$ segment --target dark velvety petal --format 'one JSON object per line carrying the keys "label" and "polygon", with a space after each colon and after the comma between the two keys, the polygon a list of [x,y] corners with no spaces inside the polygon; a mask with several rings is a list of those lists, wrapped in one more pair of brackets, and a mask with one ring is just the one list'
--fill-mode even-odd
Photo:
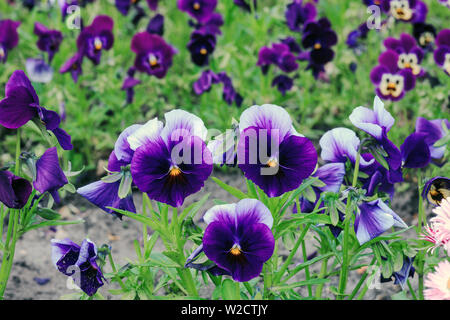
{"label": "dark velvety petal", "polygon": [[52,130],[53,133],[57,139],[61,147],[65,150],[72,150],[73,148],[73,146],[71,142],[71,136],[64,130],[60,128],[55,128],[57,129]]}
{"label": "dark velvety petal", "polygon": [[115,215],[121,219],[122,215],[106,207],[111,207],[136,213],[136,210],[131,193],[125,199],[120,199],[118,195],[119,188],[120,184],[120,180],[112,183],[107,183],[102,181],[98,181],[90,184],[78,189],[77,192],[78,193],[92,203],[106,212]]}
{"label": "dark velvety petal", "polygon": [[315,64],[325,64],[329,62],[333,59],[334,55],[334,53],[332,49],[326,47],[322,47],[321,49],[311,51],[310,56],[311,61]]}
{"label": "dark velvety petal", "polygon": [[382,132],[382,137],[379,141],[384,150],[387,154],[387,157],[384,159],[388,162],[390,170],[391,169],[396,170],[401,167],[401,154],[399,149],[398,148],[393,142],[389,140],[387,136],[387,132],[385,127],[383,127]]}
{"label": "dark velvety petal", "polygon": [[0,124],[5,127],[11,129],[16,129],[22,126],[37,115],[37,111],[36,108],[30,107],[26,100],[25,102],[22,98],[26,97],[27,91],[23,88],[17,88],[11,95],[10,97],[7,97],[0,101]]}
{"label": "dark velvety petal", "polygon": [[4,47],[10,50],[17,46],[19,40],[19,36],[17,32],[17,28],[20,26],[21,22],[8,19],[0,21],[0,43],[2,43]]}
{"label": "dark velvety petal", "polygon": [[215,9],[217,5],[217,0],[178,0],[177,3],[178,9],[187,13],[192,17],[196,19],[200,23],[204,23],[209,20]]}
{"label": "dark velvety petal", "polygon": [[8,207],[8,208],[19,209],[23,208],[27,202],[30,195],[32,191],[31,184],[26,180],[22,178],[18,177],[7,171],[0,171],[0,201]]}
{"label": "dark velvety petal", "polygon": [[284,95],[285,95],[287,91],[288,91],[292,88],[293,84],[293,79],[287,76],[283,75],[279,75],[273,79],[272,83],[272,87],[276,86],[279,91]]}
{"label": "dark velvety petal", "polygon": [[160,14],[157,14],[152,18],[147,26],[146,31],[152,34],[156,34],[162,36],[164,32],[164,16]]}
{"label": "dark velvety petal", "polygon": [[60,166],[56,146],[47,150],[36,163],[36,179],[33,183],[34,188],[41,193],[50,192],[54,198],[55,202],[59,202],[57,190],[69,182],[68,181],[62,170]]}
{"label": "dark velvety petal", "polygon": [[71,72],[71,75],[75,83],[77,82],[78,78],[79,75],[82,74],[82,66],[83,56],[82,52],[77,52],[77,53],[63,64],[59,71],[60,73]]}
{"label": "dark velvety petal", "polygon": [[416,77],[412,74],[411,70],[407,69],[403,69],[398,72],[398,73],[404,77],[404,90],[407,91],[412,90],[415,86],[416,81]]}
{"label": "dark velvety petal", "polygon": [[425,134],[425,142],[430,146],[431,157],[435,159],[439,159],[443,157],[445,152],[445,146],[438,148],[432,147],[436,142],[444,136],[443,122],[446,127],[450,130],[450,122],[446,119],[442,119],[428,120],[422,117],[418,117],[416,123],[416,132],[420,132]]}
{"label": "dark velvety petal", "polygon": [[56,111],[48,110],[43,107],[38,107],[37,109],[40,120],[43,122],[47,130],[51,131],[55,129],[59,126],[61,120],[59,115]]}
{"label": "dark velvety petal", "polygon": [[[389,73],[389,71],[386,67],[382,66],[377,66],[373,68],[370,74],[370,78],[372,82],[374,85],[378,85],[381,82],[383,74],[388,73]],[[380,96],[379,94],[378,96]]]}
{"label": "dark velvety petal", "polygon": [[148,5],[150,9],[154,11],[157,10],[158,5],[158,1],[160,0],[146,0]]}
{"label": "dark velvety petal", "polygon": [[[271,139],[270,134],[267,138],[267,147],[262,145],[258,138],[260,129],[249,127],[242,134],[239,142],[238,149],[239,168],[243,171],[246,178],[253,181],[257,185],[270,197],[274,197],[279,196],[288,191],[296,189],[313,171],[317,162],[317,153],[311,141],[306,138],[292,135],[284,139],[280,144],[274,146],[279,148],[278,153],[271,149],[270,143]],[[276,158],[274,167],[267,165],[272,157]],[[258,134],[256,135],[246,133],[255,130]],[[269,159],[265,160],[260,158],[261,154]],[[255,157],[259,157],[254,164]],[[253,154],[257,149],[257,154]],[[253,150],[256,145],[256,150]]]}
{"label": "dark velvety petal", "polygon": [[426,135],[422,133],[414,133],[407,137],[401,147],[401,151],[402,159],[404,163],[403,166],[407,168],[422,168],[426,166],[430,163],[431,159],[430,150],[425,140]]}
{"label": "dark velvety petal", "polygon": [[69,267],[74,266],[78,258],[80,250],[80,246],[70,240],[66,238],[67,239],[61,240],[53,239],[51,240],[52,250],[52,259],[53,263],[57,269],[61,272],[66,275],[70,275],[75,271],[67,270]]}
{"label": "dark velvety petal", "polygon": [[[131,165],[131,171],[134,182],[142,192],[146,192],[150,198],[170,205],[176,207],[181,206],[187,196],[200,190],[212,171],[212,159],[211,154],[202,140],[195,136],[191,136],[179,144],[174,144],[170,150],[161,138],[154,141],[150,141],[137,149],[133,157]],[[181,163],[172,160],[171,155],[174,151],[176,156],[180,155],[172,149],[176,148],[183,152]],[[185,159],[189,152],[191,153],[189,159]]]}

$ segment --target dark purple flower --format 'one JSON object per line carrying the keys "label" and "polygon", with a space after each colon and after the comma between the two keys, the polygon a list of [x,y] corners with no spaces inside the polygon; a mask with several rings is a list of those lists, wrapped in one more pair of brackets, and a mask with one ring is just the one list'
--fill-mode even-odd
{"label": "dark purple flower", "polygon": [[109,50],[113,46],[114,40],[114,36],[112,31],[114,22],[109,16],[104,15],[100,15],[95,17],[95,18],[91,24],[83,29],[82,30],[77,39],[77,46],[79,51],[80,51],[96,65],[98,65],[100,62],[102,50]]}
{"label": "dark purple flower", "polygon": [[200,190],[212,171],[212,156],[205,143],[207,131],[201,119],[183,110],[174,110],[165,114],[166,123],[163,129],[161,122],[156,119],[151,120],[126,139],[130,144],[131,149],[135,151],[131,164],[131,172],[133,181],[142,192],[146,192],[151,199],[177,207],[182,205],[186,197]]}
{"label": "dark purple flower", "polygon": [[73,13],[70,8],[76,8],[79,4],[78,0],[73,0],[69,2],[69,0],[58,0],[58,4],[60,8],[62,17],[62,20],[63,22],[69,13]]}
{"label": "dark purple flower", "polygon": [[205,213],[204,220],[208,225],[203,236],[203,249],[207,257],[211,260],[216,263],[218,267],[230,272],[232,277],[235,281],[244,282],[248,281],[260,275],[264,264],[273,254],[275,241],[271,230],[273,223],[273,219],[270,211],[259,200],[253,199],[244,199],[235,204],[219,205],[214,206]]}
{"label": "dark purple flower", "polygon": [[180,10],[187,13],[192,17],[196,19],[199,23],[203,23],[210,19],[210,17],[213,13],[217,5],[217,0],[178,0],[177,5]]}
{"label": "dark purple flower", "polygon": [[256,10],[257,6],[257,0],[233,0],[234,4],[240,7],[246,11],[250,12],[251,10],[251,4],[250,6],[249,1],[253,1],[253,5]]}
{"label": "dark purple flower", "polygon": [[293,2],[287,5],[287,8],[285,14],[286,19],[288,27],[293,31],[301,32],[304,24],[315,19],[317,12],[316,7],[311,3],[305,3],[304,5],[302,0],[293,0]]}
{"label": "dark purple flower", "polygon": [[237,93],[232,83],[231,79],[225,72],[221,72],[217,74],[210,70],[206,70],[202,72],[200,77],[193,85],[194,92],[199,96],[205,92],[210,91],[213,84],[223,83],[223,92],[222,96],[225,102],[230,105],[235,102],[237,106],[241,106],[243,99],[241,95]]}
{"label": "dark purple flower", "polygon": [[425,141],[429,147],[430,153],[432,159],[441,159],[444,155],[446,149],[446,145],[439,147],[434,147],[434,144],[439,140],[444,137],[445,133],[444,126],[450,129],[450,122],[446,119],[442,119],[428,120],[419,116],[416,121],[416,128],[415,132],[425,134]]}
{"label": "dark purple flower", "polygon": [[347,37],[346,42],[346,43],[348,47],[353,49],[356,53],[356,54],[360,54],[363,50],[363,48],[360,41],[362,39],[366,39],[368,33],[370,29],[368,29],[366,21],[365,23],[364,21],[357,29],[350,32]]}
{"label": "dark purple flower", "polygon": [[213,71],[209,70],[204,70],[206,71],[203,71],[200,77],[193,85],[194,92],[198,95],[200,95],[204,93],[205,92],[210,91],[213,84],[215,84],[220,83],[220,79],[218,75],[216,75]]}
{"label": "dark purple flower", "polygon": [[306,24],[303,31],[302,44],[305,49],[311,48],[316,51],[336,45],[337,41],[337,36],[335,32],[331,29],[331,24],[327,18],[322,18],[317,21],[311,21]]}
{"label": "dark purple flower", "polygon": [[147,26],[146,31],[151,34],[156,34],[160,36],[163,36],[164,30],[164,16],[160,14],[156,14],[150,21],[148,25]]}
{"label": "dark purple flower", "polygon": [[297,133],[293,127],[289,114],[279,106],[266,104],[261,106],[253,106],[245,110],[240,117],[240,137],[238,145],[238,166],[243,171],[246,178],[252,181],[257,185],[270,197],[276,197],[295,189],[313,172],[317,162],[317,153],[311,141]]}
{"label": "dark purple flower", "polygon": [[[361,170],[363,172],[367,174],[369,178],[361,178],[362,188],[366,190],[366,196],[370,197],[378,193],[383,193],[388,194],[392,201],[395,191],[394,184],[390,182],[391,179],[399,183],[400,178],[396,179],[391,178],[396,174],[393,175],[385,168],[377,162],[375,160],[372,165],[368,167]],[[362,154],[361,156],[367,160],[369,159],[373,159],[373,156],[370,154]]]}
{"label": "dark purple flower", "polygon": [[292,88],[293,84],[293,79],[285,75],[279,75],[275,77],[272,82],[272,87],[274,87],[276,86],[278,90],[283,94],[281,95],[285,95],[287,91],[288,91]]}
{"label": "dark purple flower", "polygon": [[141,83],[141,81],[137,79],[131,77],[127,77],[124,81],[122,85],[121,90],[127,91],[126,92],[126,100],[128,104],[132,103],[134,98],[134,87],[139,84]]}
{"label": "dark purple flower", "polygon": [[413,26],[413,34],[416,40],[420,47],[427,50],[432,50],[435,41],[436,35],[436,30],[433,25],[424,23],[415,23]]}
{"label": "dark purple flower", "polygon": [[61,68],[60,68],[59,72],[62,73],[70,72],[73,80],[74,80],[75,84],[78,80],[79,75],[82,74],[82,64],[84,55],[80,52],[77,52],[75,55],[65,62]]}
{"label": "dark purple flower", "polygon": [[5,63],[7,59],[8,53],[10,50],[17,46],[19,40],[19,36],[16,29],[20,26],[21,22],[8,19],[6,20],[1,20],[0,23],[0,62]]}
{"label": "dark purple flower", "polygon": [[445,73],[450,76],[450,29],[442,29],[439,33],[436,39],[436,43],[437,47],[434,53],[434,59],[437,65],[444,70]]}
{"label": "dark purple flower", "polygon": [[200,23],[195,25],[195,29],[201,30],[205,33],[214,34],[214,35],[218,35],[222,34],[220,28],[224,23],[224,21],[222,15],[218,13],[213,13],[210,17],[205,23],[201,24]]}
{"label": "dark purple flower", "polygon": [[401,146],[401,151],[403,163],[403,167],[408,168],[422,168],[426,166],[430,163],[431,159],[430,150],[425,140],[427,134],[415,132],[410,135],[406,138],[404,142]]}
{"label": "dark purple flower", "polygon": [[201,66],[209,64],[209,57],[213,52],[215,48],[216,42],[216,38],[214,34],[205,33],[204,31],[197,30],[192,32],[190,40],[187,47],[191,54],[191,59],[196,65]]}
{"label": "dark purple flower", "polygon": [[115,0],[115,5],[118,10],[124,15],[127,15],[129,11],[133,6],[136,7],[140,0]]}
{"label": "dark purple flower", "polygon": [[45,151],[45,153],[37,160],[36,165],[36,178],[33,183],[34,188],[42,194],[48,191],[52,196],[56,203],[59,203],[59,199],[58,190],[69,182],[68,181],[59,164],[57,149],[56,146]]}
{"label": "dark purple flower", "polygon": [[157,10],[158,5],[158,1],[160,0],[146,0],[148,5],[150,9],[154,11]]}
{"label": "dark purple flower", "polygon": [[[415,268],[413,266],[414,257],[412,258],[405,256],[404,255],[402,268],[398,271],[393,273],[390,278],[384,278],[381,274],[381,279],[379,280],[383,283],[392,281],[392,277],[394,277],[394,284],[400,284],[403,290],[406,290],[405,285],[407,281],[408,277],[413,277],[415,272]],[[384,261],[383,257],[382,258]]]}
{"label": "dark purple flower", "polygon": [[51,30],[42,24],[36,21],[34,29],[34,34],[38,35],[39,39],[37,45],[40,50],[48,53],[48,59],[49,63],[51,62],[55,53],[58,52],[61,43],[63,39],[62,33],[57,30]]}
{"label": "dark purple flower", "polygon": [[360,204],[356,215],[354,227],[357,239],[360,244],[361,245],[369,241],[385,232],[395,226],[403,228],[407,228],[407,226],[401,218],[380,199],[369,202],[364,202]]}
{"label": "dark purple flower", "polygon": [[381,4],[381,8],[386,12],[393,16],[394,18],[403,22],[410,22],[412,23],[425,22],[428,11],[427,5],[423,2],[419,0],[383,0]]}
{"label": "dark purple flower", "polygon": [[257,64],[257,66],[261,66],[263,73],[266,73],[270,65],[273,64],[279,67],[283,71],[288,73],[294,71],[298,69],[298,64],[296,61],[296,56],[290,51],[289,46],[283,43],[274,43],[271,48],[267,47],[263,47],[260,49]]}
{"label": "dark purple flower", "polygon": [[177,52],[173,47],[166,43],[164,39],[157,35],[146,32],[136,33],[132,40],[131,45],[132,51],[136,53],[136,56],[134,65],[137,70],[157,77],[158,78],[163,78],[172,64],[173,55]]}
{"label": "dark purple flower", "polygon": [[401,70],[407,68],[411,70],[414,76],[422,76],[426,73],[420,65],[423,59],[424,55],[423,51],[416,43],[415,39],[407,33],[402,33],[399,40],[391,37],[385,39],[384,44],[387,49],[391,49],[395,51],[399,54],[398,61],[398,66]]}
{"label": "dark purple flower", "polygon": [[29,198],[32,191],[32,187],[29,181],[23,178],[16,176],[12,173],[8,171],[4,171],[0,170],[0,200],[3,204],[9,208],[14,209],[22,209],[26,204]]}
{"label": "dark purple flower", "polygon": [[286,44],[291,52],[299,54],[302,51],[300,46],[296,39],[293,37],[286,37],[288,38],[281,39],[281,43]]}
{"label": "dark purple flower", "polygon": [[440,205],[442,200],[450,197],[450,179],[446,177],[438,176],[428,180],[425,184],[423,188],[422,195],[423,198],[428,200],[428,202],[436,206]]}
{"label": "dark purple flower", "polygon": [[228,275],[232,274],[228,271],[217,266],[214,262],[208,261],[207,261],[203,263],[195,263],[196,260],[204,250],[203,249],[203,244],[202,244],[195,250],[194,250],[192,254],[188,257],[184,266],[186,268],[192,268],[201,271],[205,271],[214,276]]}
{"label": "dark purple flower", "polygon": [[104,279],[102,272],[96,261],[97,257],[97,249],[95,244],[88,239],[85,239],[80,246],[67,238],[63,240],[51,239],[52,251],[52,260],[57,270],[67,276],[71,276],[75,284],[85,293],[90,296],[94,295],[100,287],[104,284],[102,279]]}
{"label": "dark purple flower", "polygon": [[71,137],[62,129],[59,126],[61,120],[58,113],[46,109],[39,104],[39,99],[30,81],[22,70],[17,70],[12,74],[7,83],[5,89],[5,98],[0,101],[0,124],[10,129],[16,129],[22,126],[32,119],[39,119],[40,123],[44,125],[46,130],[52,131],[63,149],[68,150],[72,150]]}
{"label": "dark purple flower", "polygon": [[399,56],[394,50],[387,50],[379,56],[379,65],[373,68],[370,74],[371,81],[376,86],[376,94],[383,99],[397,101],[403,98],[406,92],[412,90],[415,86],[415,77],[409,69],[400,69],[398,66],[399,60]]}

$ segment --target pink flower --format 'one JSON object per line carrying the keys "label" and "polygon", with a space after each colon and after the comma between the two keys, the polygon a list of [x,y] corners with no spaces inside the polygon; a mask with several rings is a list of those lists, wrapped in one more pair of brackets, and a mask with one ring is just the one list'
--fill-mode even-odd
{"label": "pink flower", "polygon": [[450,300],[450,263],[446,260],[438,264],[434,273],[427,274],[427,278],[425,280],[425,286],[429,288],[424,290],[424,295],[426,300]]}
{"label": "pink flower", "polygon": [[441,246],[447,251],[447,254],[450,254],[450,197],[442,200],[441,205],[432,211],[437,215],[430,220],[430,226],[426,226],[422,238],[434,244],[431,250],[433,252],[437,248]]}

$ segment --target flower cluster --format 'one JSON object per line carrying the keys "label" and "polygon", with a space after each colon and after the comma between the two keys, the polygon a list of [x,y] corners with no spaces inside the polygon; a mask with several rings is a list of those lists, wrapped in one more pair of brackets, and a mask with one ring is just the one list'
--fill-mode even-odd
{"label": "flower cluster", "polygon": [[450,29],[442,29],[439,33],[436,39],[436,44],[437,48],[434,52],[434,59],[436,63],[446,74],[450,76]]}
{"label": "flower cluster", "polygon": [[99,65],[103,50],[109,50],[112,48],[114,41],[113,29],[114,21],[108,16],[104,15],[100,15],[95,17],[91,25],[84,27],[78,36],[77,41],[77,51],[73,57],[66,61],[60,69],[60,73],[70,72],[74,82],[77,82],[79,75],[82,74],[82,66],[83,58],[86,57],[93,62],[94,65]]}

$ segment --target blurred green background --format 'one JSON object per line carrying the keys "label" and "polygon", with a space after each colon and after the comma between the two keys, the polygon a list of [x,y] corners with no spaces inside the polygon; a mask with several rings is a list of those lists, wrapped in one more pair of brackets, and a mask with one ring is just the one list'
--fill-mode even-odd
{"label": "blurred green background", "polygon": [[[412,24],[398,22],[390,29],[378,32],[370,31],[366,42],[367,50],[358,57],[344,44],[348,34],[369,18],[365,5],[359,0],[320,0],[318,4],[318,17],[328,17],[338,36],[338,44],[333,48],[336,53],[334,60],[327,67],[329,83],[315,80],[309,70],[305,72],[306,62],[301,62],[293,88],[284,96],[270,85],[277,72],[273,67],[266,77],[256,65],[259,49],[288,36],[293,36],[300,40],[301,34],[290,31],[285,22],[284,11],[291,0],[259,0],[255,16],[234,5],[232,0],[219,0],[217,11],[223,15],[225,22],[209,67],[216,72],[225,71],[232,79],[235,89],[245,98],[241,107],[227,105],[222,99],[222,85],[215,85],[211,91],[199,96],[193,94],[192,85],[206,68],[194,65],[186,48],[192,28],[188,26],[189,16],[177,9],[175,0],[160,1],[158,12],[165,16],[165,40],[179,50],[165,79],[159,79],[143,74],[137,76],[143,83],[136,87],[134,102],[127,106],[125,102],[125,92],[120,89],[127,70],[133,64],[135,56],[130,49],[131,38],[136,32],[144,31],[149,21],[156,13],[149,10],[144,0],[141,4],[147,14],[136,27],[132,24],[133,10],[125,17],[116,8],[113,0],[98,0],[80,9],[85,25],[90,24],[96,15],[105,14],[113,18],[115,42],[111,50],[103,52],[100,65],[96,67],[86,58],[83,64],[83,73],[75,85],[70,75],[57,72],[62,64],[75,53],[78,30],[70,30],[62,21],[59,6],[39,5],[30,11],[19,4],[9,5],[3,0],[0,4],[0,18],[18,20],[22,22],[18,30],[20,38],[19,45],[10,52],[7,63],[0,66],[0,97],[4,96],[4,85],[14,70],[25,69],[25,60],[42,56],[36,45],[38,37],[33,34],[34,23],[38,21],[50,28],[63,31],[64,40],[51,65],[55,70],[53,80],[46,84],[34,84],[43,106],[58,112],[61,104],[65,105],[67,118],[61,127],[72,136],[73,151],[63,153],[65,167],[68,159],[75,170],[85,166],[88,181],[96,179],[94,173],[100,160],[107,160],[117,137],[124,128],[135,123],[142,123],[156,116],[162,118],[164,113],[175,108],[182,108],[201,117],[208,128],[223,130],[230,126],[232,117],[238,119],[241,112],[253,104],[271,103],[285,107],[293,118],[297,130],[317,143],[323,133],[331,128],[343,126],[355,129],[347,119],[354,108],[361,105],[371,107],[375,93],[369,75],[384,47],[382,43],[387,36],[399,37],[402,32],[412,33]],[[386,107],[396,119],[396,124],[388,135],[398,146],[414,130],[416,118],[420,116],[430,119],[449,118],[449,100],[450,78],[435,65],[432,54],[428,54],[423,65],[431,75],[438,78],[441,84],[433,88],[428,81],[418,81],[415,89],[407,93],[404,99],[394,103],[386,102]],[[450,10],[440,5],[438,0],[424,0],[429,8],[427,22],[433,24],[438,31],[449,25]],[[14,148],[14,131],[0,128],[0,164],[11,161]],[[38,135],[27,129],[26,137],[23,148],[40,155],[47,147]],[[353,73],[348,66],[353,62],[357,64],[357,70]]]}

